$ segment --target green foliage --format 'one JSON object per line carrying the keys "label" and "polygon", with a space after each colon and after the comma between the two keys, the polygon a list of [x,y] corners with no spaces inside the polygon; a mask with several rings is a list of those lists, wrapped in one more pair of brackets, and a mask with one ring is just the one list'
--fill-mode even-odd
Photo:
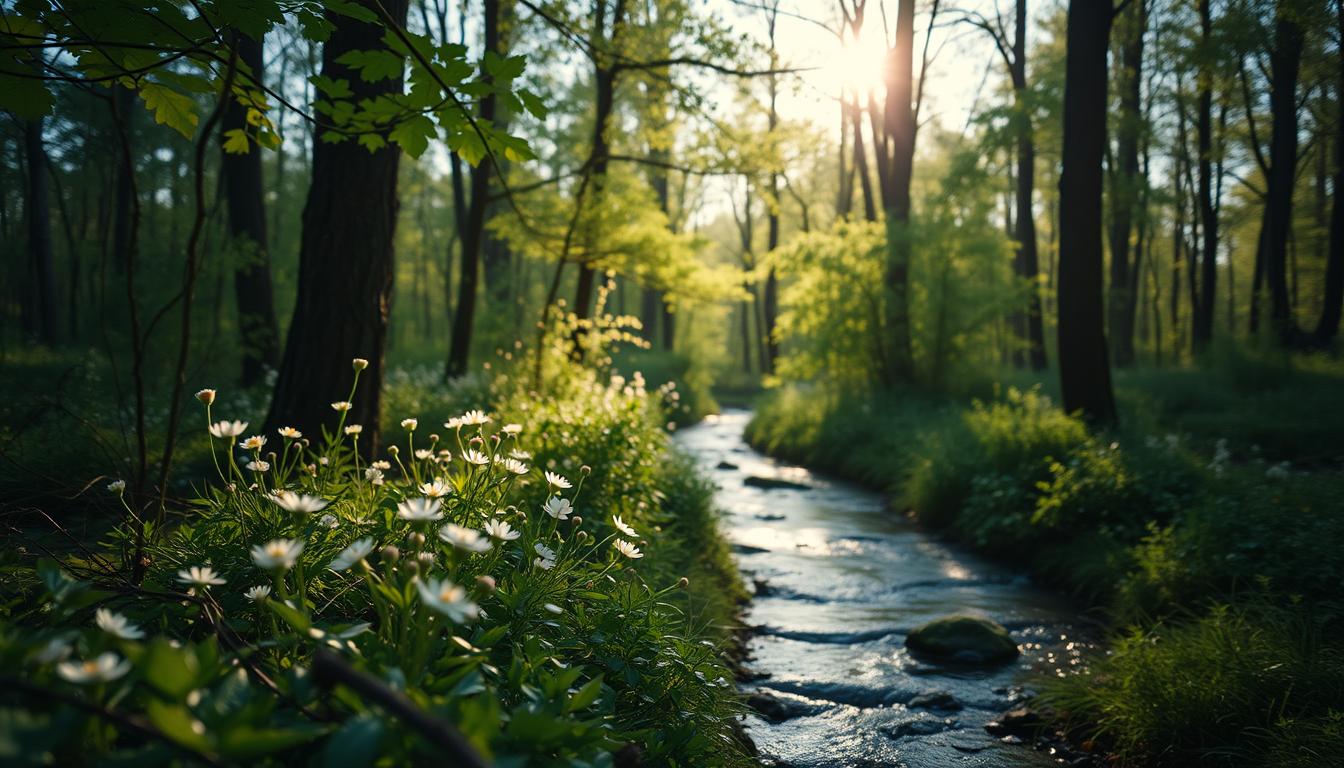
{"label": "green foliage", "polygon": [[1043,681],[1042,699],[1062,712],[1065,722],[1116,752],[1122,765],[1333,766],[1344,746],[1344,650],[1316,616],[1302,606],[1282,606],[1259,600],[1240,606],[1218,606],[1201,616],[1160,624],[1117,637],[1111,653],[1092,659],[1088,672]]}
{"label": "green foliage", "polygon": [[[306,671],[317,648],[327,648],[449,723],[500,764],[610,765],[611,752],[633,741],[651,764],[734,765],[744,760],[732,728],[736,694],[718,645],[731,618],[734,573],[710,507],[711,491],[689,462],[669,452],[659,404],[635,383],[596,384],[592,373],[575,366],[562,398],[497,400],[497,416],[471,412],[452,418],[437,439],[427,419],[397,423],[402,440],[372,465],[358,457],[359,428],[342,423],[331,437],[242,439],[225,425],[209,445],[220,477],[151,548],[144,584],[131,587],[117,565],[129,543],[119,528],[85,556],[35,562],[7,553],[0,654],[15,681],[0,698],[0,744],[11,753],[5,761],[80,764],[135,755],[141,760],[203,755],[228,762],[356,764],[362,755],[405,764],[436,759],[412,728],[341,686],[324,691]],[[140,734],[116,726],[118,717],[145,723]]]}

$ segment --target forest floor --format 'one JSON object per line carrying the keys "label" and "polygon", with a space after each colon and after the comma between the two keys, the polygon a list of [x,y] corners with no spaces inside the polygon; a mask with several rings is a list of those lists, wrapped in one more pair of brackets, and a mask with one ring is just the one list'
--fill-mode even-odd
{"label": "forest floor", "polygon": [[1109,641],[1065,676],[1039,676],[1029,684],[1041,692],[1034,704],[1080,744],[1112,754],[1124,764],[1329,765],[1344,748],[1344,649],[1337,637],[1344,620],[1339,584],[1344,582],[1344,453],[1344,416],[1334,404],[1344,389],[1344,375],[1329,361],[1298,359],[1289,366],[1240,359],[1204,369],[1123,372],[1116,381],[1124,424],[1101,435],[1059,412],[1044,387],[988,385],[962,396],[848,394],[794,386],[764,397],[746,433],[751,444],[767,453],[864,483],[886,494],[892,510],[1022,568],[1075,596],[1078,608],[1109,627]]}

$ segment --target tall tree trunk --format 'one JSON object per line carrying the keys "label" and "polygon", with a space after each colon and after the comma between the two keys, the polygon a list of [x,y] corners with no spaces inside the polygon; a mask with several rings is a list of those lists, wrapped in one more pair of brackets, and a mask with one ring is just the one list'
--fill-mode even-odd
{"label": "tall tree trunk", "polygon": [[875,200],[864,141],[861,117],[862,111],[856,99],[849,107],[851,117],[853,137],[853,164],[860,181],[860,186],[864,207],[865,220],[871,222],[877,220]]}
{"label": "tall tree trunk", "polygon": [[[613,109],[617,73],[615,63],[604,50],[595,55],[594,70],[596,104],[589,169],[595,204],[600,206],[610,152],[607,131]],[[603,41],[607,49],[615,49],[625,20],[626,0],[615,0],[609,35],[604,32],[606,21],[605,0],[597,0],[594,15],[594,41]],[[596,276],[595,268],[587,261],[581,263],[577,283],[573,311],[581,320],[591,316]]]}
{"label": "tall tree trunk", "polygon": [[[775,333],[778,313],[778,280],[775,268],[770,258],[779,245],[780,233],[780,176],[778,170],[778,158],[772,158],[771,171],[768,178],[769,199],[767,207],[767,251],[768,269],[763,294],[763,325],[762,329],[764,358],[762,368],[762,374],[774,374],[779,348]],[[778,151],[777,143],[773,140],[779,124],[777,103],[778,91],[778,76],[772,73],[768,78],[769,109],[768,114],[768,130],[771,137],[771,151]],[[770,63],[772,72],[778,66],[776,51],[776,26],[778,10],[777,4],[769,17]]]}
{"label": "tall tree trunk", "polygon": [[1204,48],[1198,79],[1198,111],[1196,121],[1199,172],[1198,191],[1203,240],[1200,276],[1200,295],[1193,324],[1193,345],[1197,352],[1207,348],[1213,337],[1213,322],[1216,303],[1217,255],[1219,236],[1218,210],[1214,192],[1213,134],[1212,119],[1213,73],[1207,59],[1212,38],[1211,0],[1197,0],[1200,22],[1201,44]]}
{"label": "tall tree trunk", "polygon": [[1270,98],[1272,123],[1263,240],[1264,255],[1263,266],[1270,299],[1270,319],[1274,334],[1281,344],[1287,345],[1296,341],[1297,329],[1291,310],[1287,276],[1288,242],[1290,237],[1294,184],[1296,172],[1298,119],[1296,97],[1297,83],[1303,49],[1303,31],[1288,0],[1280,0],[1276,8],[1275,31],[1271,59]]}
{"label": "tall tree trunk", "polygon": [[1068,412],[1080,412],[1093,423],[1112,423],[1116,418],[1103,316],[1102,167],[1106,141],[1108,40],[1112,21],[1111,3],[1092,0],[1070,0],[1068,14],[1062,165],[1060,184],[1060,236],[1058,354],[1063,404]]}
{"label": "tall tree trunk", "polygon": [[[241,368],[240,385],[254,386],[263,380],[267,368],[275,368],[279,360],[279,336],[274,306],[264,199],[261,149],[255,146],[243,154],[222,152],[221,171],[227,205],[229,231],[237,251],[238,262],[233,274],[240,334]],[[263,76],[262,41],[237,34],[238,57],[259,84]],[[247,130],[247,106],[231,98],[222,119],[222,131]]]}
{"label": "tall tree trunk", "polygon": [[44,120],[39,118],[26,122],[24,133],[28,175],[28,195],[26,203],[28,230],[28,243],[33,295],[31,300],[35,307],[33,330],[37,339],[44,344],[51,345],[56,344],[58,333],[56,286],[53,245],[51,234],[50,193],[47,156],[42,135]]}
{"label": "tall tree trunk", "polygon": [[1025,308],[1014,312],[1011,321],[1020,346],[1014,351],[1014,359],[1020,368],[1025,364],[1035,371],[1045,370],[1047,363],[1039,282],[1039,268],[1034,209],[1035,150],[1030,112],[1027,102],[1026,56],[1027,0],[1017,0],[1011,74],[1017,118],[1020,122],[1017,140],[1017,168],[1015,190],[1016,221],[1014,228],[1014,238],[1017,242],[1014,261],[1015,275],[1029,286]]}
{"label": "tall tree trunk", "polygon": [[[1314,332],[1314,341],[1321,346],[1331,344],[1338,333],[1344,299],[1344,207],[1341,203],[1341,196],[1344,191],[1344,48],[1341,48],[1336,95],[1336,104],[1338,109],[1335,133],[1335,173],[1333,177],[1333,198],[1330,222],[1328,251],[1322,310]],[[1336,3],[1339,39],[1344,40],[1344,2]]]}
{"label": "tall tree trunk", "polygon": [[[133,258],[132,249],[133,185],[134,167],[124,160],[117,165],[116,184],[114,195],[113,232],[113,264],[118,273],[124,273],[130,265]],[[114,85],[113,92],[114,109],[125,123],[125,133],[128,141],[132,140],[136,121],[135,92],[121,85]]]}
{"label": "tall tree trunk", "polygon": [[1111,252],[1109,298],[1109,335],[1115,364],[1119,367],[1130,367],[1134,362],[1134,314],[1132,265],[1130,259],[1135,207],[1139,197],[1139,143],[1143,118],[1141,99],[1143,52],[1147,21],[1147,0],[1138,0],[1131,4],[1129,15],[1122,23],[1123,41],[1119,57],[1120,71],[1117,78],[1120,94],[1115,163],[1111,193]]}
{"label": "tall tree trunk", "polygon": [[[394,277],[394,234],[398,210],[397,179],[401,150],[392,143],[373,153],[353,142],[330,143],[318,141],[313,144],[311,182],[303,214],[297,299],[267,423],[267,431],[289,424],[316,438],[338,420],[329,403],[347,399],[354,375],[350,360],[357,357],[370,361],[346,422],[365,426],[361,447],[371,453],[377,450],[385,349]],[[344,15],[328,14],[334,29],[322,52],[322,72],[325,77],[348,80],[356,101],[402,90],[401,77],[370,84],[338,60],[349,52],[381,48],[385,29],[380,25],[357,22]],[[382,7],[396,24],[405,24],[408,0],[381,0]],[[360,0],[362,5],[371,6],[374,0]]]}
{"label": "tall tree trunk", "polygon": [[914,0],[901,0],[897,14],[895,44],[888,51],[885,71],[886,97],[881,141],[876,141],[886,227],[887,250],[884,277],[886,293],[886,333],[889,346],[883,378],[888,385],[911,380],[914,370],[909,301],[911,186],[916,126],[913,103],[913,46]]}

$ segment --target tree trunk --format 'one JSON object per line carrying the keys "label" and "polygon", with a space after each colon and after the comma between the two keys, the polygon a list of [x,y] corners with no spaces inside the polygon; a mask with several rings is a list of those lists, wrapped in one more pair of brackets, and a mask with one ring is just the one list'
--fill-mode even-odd
{"label": "tree trunk", "polygon": [[[763,325],[762,329],[764,357],[762,368],[763,375],[774,374],[779,348],[775,333],[778,313],[778,281],[773,262],[769,262],[769,266],[763,292]],[[769,198],[767,209],[767,261],[779,245],[780,233],[780,198],[779,175],[777,165],[778,158],[772,158],[772,165],[768,180]],[[768,130],[771,136],[771,150],[777,149],[773,136],[778,129],[779,117],[777,108],[778,76],[772,73],[768,79],[769,108],[768,117]],[[777,5],[769,20],[770,58],[772,71],[777,65],[775,34],[778,9]]]}
{"label": "tree trunk", "polygon": [[1120,71],[1117,79],[1120,92],[1120,108],[1118,118],[1115,167],[1111,192],[1111,256],[1108,312],[1109,316],[1109,335],[1115,364],[1119,367],[1130,367],[1134,362],[1134,311],[1132,266],[1130,260],[1134,215],[1142,180],[1139,174],[1139,144],[1143,115],[1141,101],[1143,51],[1147,20],[1147,0],[1139,0],[1132,4],[1130,16],[1123,23],[1124,41],[1119,55]]}
{"label": "tree trunk", "polygon": [[914,0],[902,0],[897,13],[895,44],[888,50],[885,75],[886,91],[882,140],[876,143],[879,167],[887,170],[879,173],[885,214],[887,254],[883,280],[887,294],[885,331],[890,345],[883,378],[887,385],[909,381],[914,372],[909,300],[911,185],[916,126],[913,107],[913,46]]}
{"label": "tree trunk", "polygon": [[1058,355],[1064,408],[1097,423],[1112,423],[1116,418],[1103,318],[1102,165],[1106,140],[1108,39],[1112,20],[1111,5],[1093,0],[1070,0],[1068,14],[1062,165],[1060,184],[1060,234]]}
{"label": "tree trunk", "polygon": [[[134,167],[123,159],[117,166],[113,219],[113,264],[118,273],[124,273],[130,265],[133,257],[131,252],[133,205],[132,197],[134,193],[133,182]],[[122,85],[115,85],[113,89],[114,110],[125,124],[125,133],[129,142],[134,135],[135,113],[135,93]]]}
{"label": "tree trunk", "polygon": [[1216,303],[1217,257],[1219,234],[1218,212],[1214,194],[1212,146],[1212,86],[1213,73],[1207,62],[1212,35],[1211,0],[1197,0],[1200,19],[1201,45],[1205,48],[1198,78],[1198,100],[1197,129],[1199,179],[1198,190],[1203,239],[1200,279],[1200,294],[1193,323],[1193,346],[1197,352],[1206,349],[1212,340],[1214,312]]}
{"label": "tree trunk", "polygon": [[[275,369],[279,360],[278,328],[275,315],[264,200],[261,149],[253,146],[247,153],[233,154],[222,151],[221,172],[228,212],[228,226],[238,257],[234,278],[240,335],[241,369],[240,384],[245,387],[261,383],[268,368]],[[262,42],[240,33],[236,36],[239,60],[250,69],[254,78],[260,83],[263,74]],[[247,106],[231,98],[222,118],[222,131],[247,130]]]}
{"label": "tree trunk", "polygon": [[[1335,155],[1336,167],[1333,179],[1333,200],[1330,220],[1328,252],[1322,309],[1314,334],[1314,342],[1320,345],[1330,345],[1338,333],[1344,299],[1344,207],[1341,203],[1341,195],[1344,191],[1344,48],[1341,48],[1336,99],[1338,114],[1335,132]],[[1344,3],[1337,3],[1337,24],[1340,35],[1344,35]]]}
{"label": "tree trunk", "polygon": [[[608,126],[613,109],[617,72],[614,63],[605,54],[599,53],[594,64],[596,106],[591,151],[589,162],[595,203],[600,204],[609,155]],[[596,3],[594,16],[595,40],[603,41],[611,49],[615,49],[624,21],[627,0],[615,0],[609,35],[604,34],[605,20],[605,1],[600,0]],[[585,261],[580,266],[573,310],[579,319],[585,319],[591,316],[596,276],[594,267]]]}
{"label": "tree trunk", "polygon": [[[394,278],[394,234],[398,208],[397,179],[401,150],[392,144],[371,152],[352,141],[333,143],[318,141],[313,144],[311,182],[303,214],[297,299],[267,424],[267,431],[291,424],[316,440],[338,420],[330,403],[347,399],[354,374],[350,361],[358,356],[370,361],[346,422],[365,426],[361,447],[372,455],[380,443],[379,423],[385,347]],[[335,28],[322,53],[322,75],[348,81],[356,101],[402,90],[401,77],[370,84],[337,60],[350,51],[380,49],[385,31],[380,25],[357,22],[343,15],[328,15]],[[395,24],[405,24],[408,0],[380,0]]]}
{"label": "tree trunk", "polygon": [[864,205],[865,221],[876,221],[877,217],[874,194],[863,137],[861,115],[862,111],[856,99],[849,107],[851,117],[853,137],[853,164],[860,181],[860,187]]}
{"label": "tree trunk", "polygon": [[1016,275],[1029,286],[1025,310],[1020,309],[1012,315],[1012,324],[1020,347],[1014,351],[1014,359],[1018,366],[1029,365],[1032,370],[1041,371],[1047,366],[1039,282],[1039,268],[1034,211],[1035,148],[1030,114],[1027,106],[1026,53],[1027,0],[1017,1],[1011,77],[1014,91],[1015,108],[1020,122],[1017,144],[1017,168],[1015,190],[1016,220],[1013,235],[1018,244],[1015,252],[1014,267]]}
{"label": "tree trunk", "polygon": [[1270,299],[1270,318],[1274,335],[1282,345],[1296,342],[1297,328],[1291,310],[1287,276],[1288,243],[1290,235],[1294,184],[1296,168],[1298,123],[1296,89],[1303,48],[1303,31],[1287,0],[1281,0],[1276,9],[1275,35],[1271,57],[1271,110],[1272,122],[1263,242],[1264,252],[1263,266]]}
{"label": "tree trunk", "polygon": [[[460,275],[458,283],[458,297],[452,330],[448,363],[445,372],[450,377],[459,376],[467,372],[474,329],[474,314],[477,300],[485,217],[489,204],[490,177],[495,171],[493,153],[472,168],[470,174],[470,203],[467,209],[465,221],[459,220],[458,227],[460,242]],[[500,51],[500,0],[483,0],[484,30],[484,45],[486,50]],[[481,98],[479,118],[488,125],[495,120],[496,98],[492,91]],[[488,75],[483,71],[482,76],[488,79]]]}
{"label": "tree trunk", "polygon": [[39,341],[49,346],[56,343],[58,334],[56,286],[50,208],[50,193],[47,156],[42,135],[44,120],[39,118],[26,122],[24,134],[28,176],[28,197],[26,203],[28,226],[28,241],[33,294],[30,300],[34,307],[32,331]]}

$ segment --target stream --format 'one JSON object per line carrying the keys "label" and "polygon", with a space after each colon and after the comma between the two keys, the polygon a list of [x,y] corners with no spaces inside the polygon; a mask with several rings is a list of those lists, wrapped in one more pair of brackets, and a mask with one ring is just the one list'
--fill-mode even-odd
{"label": "stream", "polygon": [[[1084,644],[1075,640],[1081,629],[1064,598],[1034,586],[1024,575],[941,540],[885,508],[880,495],[782,464],[750,448],[742,437],[750,412],[730,411],[678,432],[677,440],[718,484],[717,503],[724,512],[724,527],[745,579],[756,592],[743,617],[753,631],[747,645],[750,679],[740,686],[770,718],[754,713],[743,723],[767,765],[806,767],[912,766],[1044,766],[1064,763],[1048,749],[1032,749],[1018,736],[993,736],[983,726],[1022,702],[1025,673],[1036,668],[1054,672],[1079,663]],[[1023,653],[1015,663],[991,667],[942,666],[913,658],[903,644],[910,629],[932,619],[963,611],[995,619],[1010,631]],[[759,478],[784,479],[800,486],[761,488]]]}

